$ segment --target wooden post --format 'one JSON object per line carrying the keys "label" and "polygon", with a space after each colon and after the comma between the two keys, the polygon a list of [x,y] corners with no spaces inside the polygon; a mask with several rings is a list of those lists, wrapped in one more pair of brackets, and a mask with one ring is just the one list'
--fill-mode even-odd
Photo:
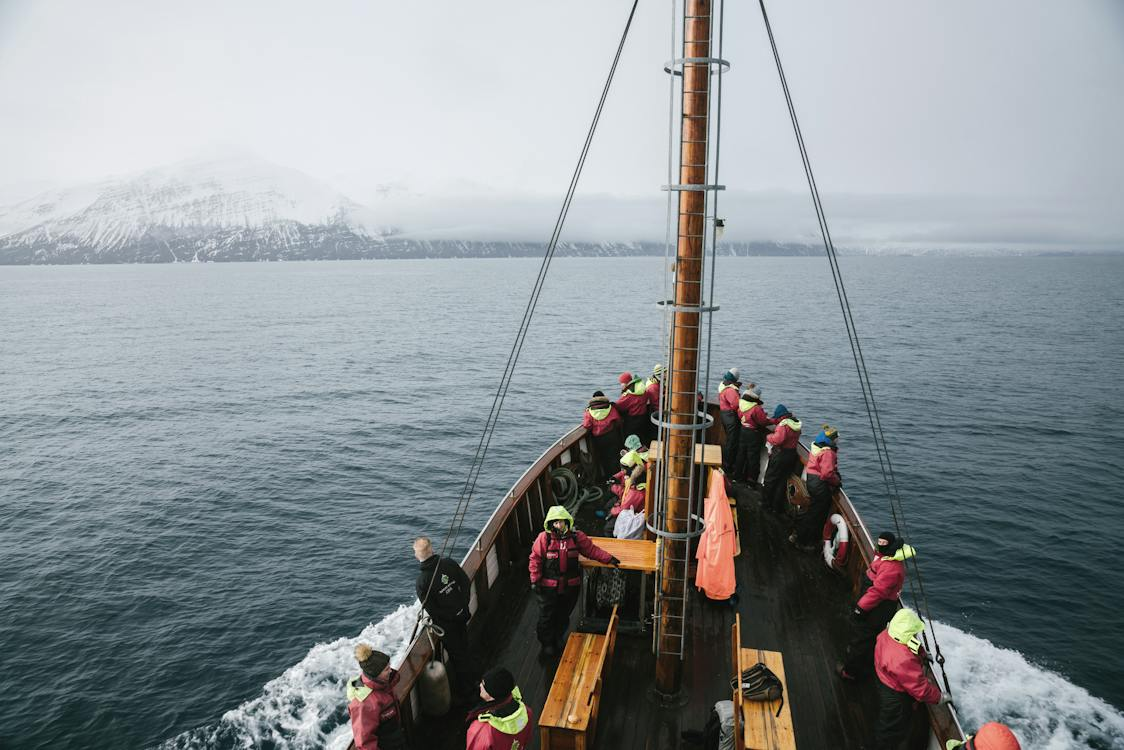
{"label": "wooden post", "polygon": [[[710,63],[683,63],[682,70],[682,103],[680,184],[704,185],[707,178]],[[679,193],[679,209],[674,301],[677,306],[698,307],[701,303],[703,251],[704,247],[706,194],[703,190],[685,190]],[[674,314],[669,417],[672,425],[697,422],[697,377],[700,313],[677,310]],[[666,532],[682,533],[686,530],[684,522],[690,511],[690,478],[693,471],[692,436],[690,429],[677,429],[673,426],[668,431],[668,486],[660,489],[667,493]],[[683,51],[683,58],[709,58],[711,46],[711,0],[686,0]],[[688,565],[685,559],[685,542],[666,539],[661,594],[670,599],[681,599]],[[666,696],[678,694],[681,685],[682,661],[669,642],[657,644],[656,689]],[[661,608],[660,633],[682,632],[686,622],[670,620],[666,608]]]}

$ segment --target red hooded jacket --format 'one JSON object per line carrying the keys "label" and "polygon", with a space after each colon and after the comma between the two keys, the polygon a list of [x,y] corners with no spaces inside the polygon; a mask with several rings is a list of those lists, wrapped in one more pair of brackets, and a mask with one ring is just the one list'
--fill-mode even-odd
{"label": "red hooded jacket", "polygon": [[571,530],[560,537],[552,532],[544,531],[540,533],[533,544],[529,560],[529,572],[532,585],[542,585],[552,588],[581,585],[581,571],[578,554],[606,564],[613,558],[610,553],[594,545],[588,536],[581,531]]}
{"label": "red hooded jacket", "polygon": [[638,394],[630,391],[626,391],[620,396],[616,402],[616,406],[625,414],[632,416],[637,416],[646,415],[648,408],[648,397],[646,392],[642,391]]}
{"label": "red hooded jacket", "polygon": [[885,629],[877,636],[874,659],[876,674],[883,684],[895,691],[908,694],[920,703],[935,704],[941,699],[941,690],[929,680],[924,669],[922,656],[914,654],[909,647],[894,640]]}
{"label": "red hooded jacket", "polygon": [[647,386],[645,392],[648,402],[649,410],[654,411],[658,411],[660,407],[661,385],[661,381],[655,380]]}
{"label": "red hooded jacket", "polygon": [[871,581],[871,585],[858,600],[857,605],[860,609],[869,612],[884,601],[896,601],[901,593],[907,573],[905,560],[915,554],[913,548],[908,545],[904,545],[891,557],[876,556],[866,571],[867,578]]}
{"label": "red hooded jacket", "polygon": [[837,469],[837,452],[833,448],[817,446],[812,447],[806,465],[806,470],[809,475],[815,476],[830,485],[837,487],[841,484],[841,478]]}
{"label": "red hooded jacket", "polygon": [[622,422],[621,414],[614,404],[609,404],[609,414],[601,420],[594,418],[589,409],[585,409],[582,425],[585,429],[590,430],[591,435],[595,437],[603,435],[609,432],[616,427],[620,426]]}
{"label": "red hooded jacket", "polygon": [[773,421],[767,416],[763,407],[760,403],[755,403],[748,411],[744,411],[739,408],[738,413],[741,424],[744,428],[755,429],[763,432],[768,425],[773,424]]}
{"label": "red hooded jacket", "polygon": [[[801,433],[799,427],[795,429],[791,426],[793,421],[791,416],[780,421],[775,431],[766,436],[766,441],[770,444],[778,447],[782,449],[795,449],[799,440]],[[795,423],[799,426],[799,421]]]}
{"label": "red hooded jacket", "polygon": [[[361,684],[372,691],[362,700],[349,698],[348,709],[357,750],[385,750],[389,746],[395,748],[405,747],[400,725],[399,705],[393,690],[399,679],[397,671],[392,671],[389,680],[371,679],[364,674],[360,674]],[[387,731],[396,735],[393,745],[387,742]],[[380,745],[380,727],[383,741]]]}
{"label": "red hooded jacket", "polygon": [[740,398],[739,388],[732,384],[728,387],[720,387],[718,395],[718,399],[720,410],[725,411],[737,411]]}
{"label": "red hooded jacket", "polygon": [[620,502],[611,509],[611,515],[615,516],[624,510],[629,509],[638,512],[643,508],[646,495],[645,489],[632,486],[630,486],[627,492],[624,492]]}
{"label": "red hooded jacket", "polygon": [[512,750],[517,747],[521,750],[529,747],[533,738],[534,722],[534,715],[530,706],[525,706],[527,720],[524,726],[514,734],[509,734],[491,725],[488,721],[479,719],[481,714],[494,713],[498,715],[509,716],[515,711],[512,711],[514,700],[511,696],[507,700],[482,706],[469,713],[466,743],[466,750]]}

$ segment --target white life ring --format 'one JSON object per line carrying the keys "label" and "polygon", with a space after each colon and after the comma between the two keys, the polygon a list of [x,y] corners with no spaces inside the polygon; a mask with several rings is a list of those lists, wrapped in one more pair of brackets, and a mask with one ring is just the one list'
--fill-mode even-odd
{"label": "white life ring", "polygon": [[841,570],[845,564],[849,545],[849,531],[844,518],[839,514],[832,514],[824,526],[823,533],[823,558],[828,567],[837,570]]}

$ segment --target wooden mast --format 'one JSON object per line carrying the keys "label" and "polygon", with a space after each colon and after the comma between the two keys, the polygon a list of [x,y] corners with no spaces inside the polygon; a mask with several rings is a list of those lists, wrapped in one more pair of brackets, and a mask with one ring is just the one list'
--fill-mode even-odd
{"label": "wooden mast", "polygon": [[[706,218],[706,184],[708,151],[711,32],[712,0],[686,0],[682,58],[686,60],[702,58],[704,62],[682,62],[682,103],[680,185],[700,185],[697,189],[680,190],[672,339],[669,417],[672,425],[691,425],[698,421],[697,374],[699,348],[700,312],[684,310],[702,305],[702,272]],[[668,475],[665,531],[682,535],[693,505],[691,495],[695,437],[690,427],[677,429],[673,426],[668,429]],[[680,692],[683,659],[678,654],[681,644],[672,649],[671,642],[683,643],[685,621],[674,622],[666,607],[661,610],[660,634],[662,643],[657,644],[656,690],[667,697]],[[688,567],[686,541],[665,538],[660,595],[671,600],[682,600]]]}

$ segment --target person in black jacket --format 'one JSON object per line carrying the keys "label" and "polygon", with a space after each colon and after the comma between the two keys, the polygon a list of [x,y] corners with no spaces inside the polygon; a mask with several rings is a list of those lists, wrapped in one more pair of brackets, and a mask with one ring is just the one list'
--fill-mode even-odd
{"label": "person in black jacket", "polygon": [[441,640],[449,659],[451,670],[451,684],[454,700],[469,702],[474,700],[479,679],[469,645],[467,626],[470,616],[469,604],[471,592],[470,581],[460,565],[448,558],[444,558],[434,553],[430,539],[419,536],[414,542],[413,551],[421,567],[416,582],[417,596],[433,623],[444,632]]}

